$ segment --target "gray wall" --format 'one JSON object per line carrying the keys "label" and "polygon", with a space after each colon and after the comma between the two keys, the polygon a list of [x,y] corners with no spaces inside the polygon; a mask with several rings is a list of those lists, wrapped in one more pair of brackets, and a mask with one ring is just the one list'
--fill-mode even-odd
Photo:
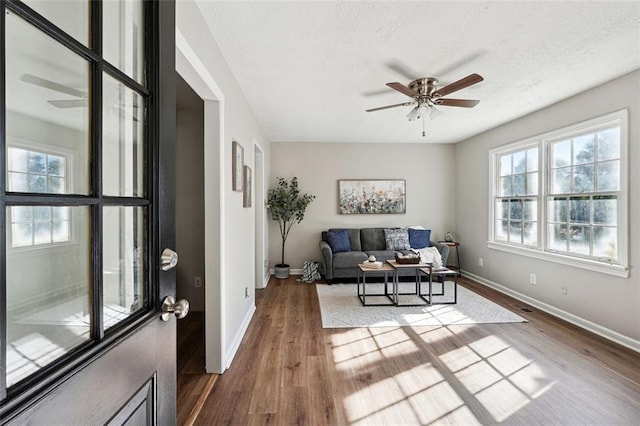
{"label": "gray wall", "polygon": [[[179,262],[177,268],[177,296],[188,300],[193,311],[204,311],[204,285],[205,281],[204,242],[204,104],[178,75],[177,94],[178,99],[177,112],[176,186],[176,250],[179,255]],[[201,287],[194,287],[194,277],[201,277]]]}
{"label": "gray wall", "polygon": [[[456,145],[456,236],[462,244],[463,269],[509,289],[547,304],[555,308],[636,340],[640,339],[640,282],[634,269],[640,261],[640,228],[636,225],[640,214],[640,202],[638,187],[640,180],[640,127],[640,70],[620,78],[470,139]],[[621,278],[487,248],[488,228],[489,166],[488,151],[492,148],[629,107],[629,153],[630,259],[630,278]],[[529,285],[529,273],[537,273],[537,285]],[[561,294],[560,285],[568,285],[567,295]],[[484,268],[478,265],[478,257],[484,258]]]}
{"label": "gray wall", "polygon": [[[336,227],[403,226],[420,225],[432,229],[432,239],[443,239],[445,232],[454,230],[455,176],[455,149],[454,145],[428,144],[344,144],[322,143],[272,143],[270,188],[275,187],[276,177],[298,177],[301,190],[317,196],[309,207],[302,223],[294,225],[287,241],[285,260],[294,269],[301,268],[304,260],[320,260],[319,242],[321,230]],[[406,214],[395,215],[348,215],[338,214],[338,179],[406,179]],[[270,219],[269,258],[271,267],[280,261],[281,239],[276,222]]]}

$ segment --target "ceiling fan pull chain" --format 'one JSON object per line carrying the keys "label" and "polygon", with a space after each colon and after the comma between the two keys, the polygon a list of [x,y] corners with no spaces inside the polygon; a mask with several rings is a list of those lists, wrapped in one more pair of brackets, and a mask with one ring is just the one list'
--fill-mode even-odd
{"label": "ceiling fan pull chain", "polygon": [[425,126],[426,128],[426,117],[423,116],[422,119],[423,117],[423,129],[422,136],[425,137],[426,137]]}

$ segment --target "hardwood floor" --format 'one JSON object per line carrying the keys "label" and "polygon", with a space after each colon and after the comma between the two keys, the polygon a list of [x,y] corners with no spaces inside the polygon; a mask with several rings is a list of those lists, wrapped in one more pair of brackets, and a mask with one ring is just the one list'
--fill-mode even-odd
{"label": "hardwood floor", "polygon": [[218,375],[205,373],[204,330],[204,313],[192,311],[183,319],[178,322],[178,343],[177,354],[178,360],[177,383],[177,424],[184,426],[192,425],[216,381]]}
{"label": "hardwood floor", "polygon": [[[322,329],[315,285],[298,283],[292,276],[286,280],[272,279],[266,289],[257,291],[257,310],[230,369],[219,378],[195,422],[200,425],[300,425],[499,424],[547,425],[552,424],[640,424],[640,371],[638,354],[464,278],[459,281],[466,287],[516,312],[527,319],[528,323],[378,328]],[[521,311],[519,307],[528,307],[532,312]]]}

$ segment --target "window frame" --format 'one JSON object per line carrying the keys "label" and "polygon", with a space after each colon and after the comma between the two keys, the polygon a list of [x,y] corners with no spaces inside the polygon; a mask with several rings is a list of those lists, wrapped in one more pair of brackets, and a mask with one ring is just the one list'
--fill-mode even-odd
{"label": "window frame", "polygon": [[[488,248],[553,262],[565,265],[622,277],[629,277],[628,251],[629,247],[629,219],[628,215],[629,183],[628,158],[629,131],[628,124],[628,109],[623,109],[548,132],[494,148],[489,151],[489,198],[488,221]],[[616,192],[618,197],[617,222],[618,254],[617,258],[608,260],[549,249],[547,231],[548,203],[549,197],[554,195],[550,190],[551,180],[550,147],[552,143],[562,139],[598,131],[609,126],[620,128],[620,186],[618,191],[595,191],[591,192],[566,194],[569,198],[573,196],[596,196]],[[534,247],[495,239],[496,225],[496,202],[499,197],[499,158],[503,155],[531,148],[533,146],[538,146],[538,157],[539,189],[536,197],[538,201],[538,226],[537,243]]]}

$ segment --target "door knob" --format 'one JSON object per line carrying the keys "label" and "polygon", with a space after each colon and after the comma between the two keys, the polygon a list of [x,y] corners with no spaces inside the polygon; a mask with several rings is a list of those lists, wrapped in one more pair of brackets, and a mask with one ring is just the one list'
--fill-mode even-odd
{"label": "door knob", "polygon": [[163,321],[167,321],[171,318],[171,313],[175,315],[177,319],[182,319],[188,314],[189,310],[189,303],[187,300],[183,299],[176,301],[172,296],[168,296],[164,298],[161,309],[161,318]]}
{"label": "door knob", "polygon": [[175,267],[178,263],[178,254],[174,251],[166,247],[161,254],[161,268],[163,271],[167,271]]}

